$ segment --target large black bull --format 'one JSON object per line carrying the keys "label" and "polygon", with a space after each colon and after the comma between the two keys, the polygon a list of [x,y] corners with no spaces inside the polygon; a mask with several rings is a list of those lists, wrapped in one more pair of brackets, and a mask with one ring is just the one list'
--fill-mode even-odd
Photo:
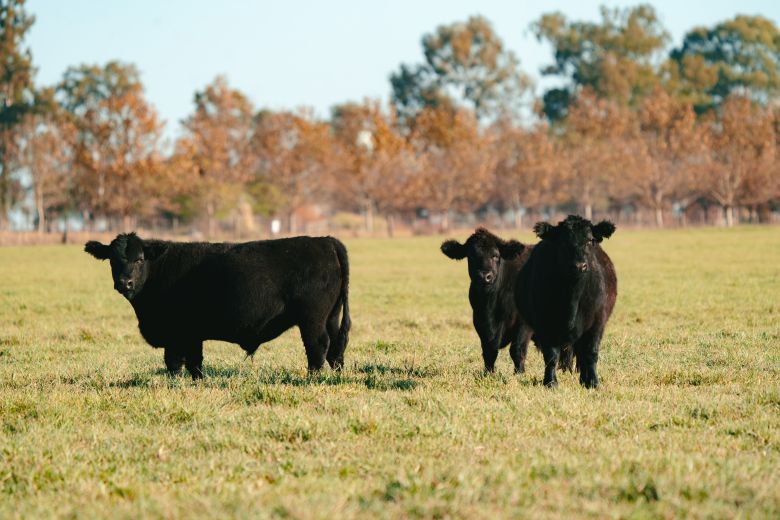
{"label": "large black bull", "polygon": [[342,367],[351,323],[348,305],[348,287],[349,269],[347,251],[341,242],[331,237],[302,237],[242,243],[180,243],[156,240],[143,240],[134,233],[118,235],[108,246],[91,240],[84,250],[96,258],[110,260],[115,289],[128,299],[136,313],[141,334],[151,346],[165,349],[165,362],[169,372],[178,373],[183,363],[194,379],[202,377],[203,340],[220,340],[239,344],[248,354],[253,354],[262,343],[272,340],[293,326],[299,326],[306,352],[309,370],[319,370],[326,360],[335,370]]}

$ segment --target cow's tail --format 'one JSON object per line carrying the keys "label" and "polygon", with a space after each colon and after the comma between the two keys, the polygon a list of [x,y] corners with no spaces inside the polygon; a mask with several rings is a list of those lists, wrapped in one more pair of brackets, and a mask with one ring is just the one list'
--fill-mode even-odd
{"label": "cow's tail", "polygon": [[346,247],[337,239],[333,238],[334,248],[340,265],[341,275],[341,286],[339,300],[342,310],[341,324],[336,339],[335,344],[331,346],[337,352],[341,353],[342,357],[348,341],[348,334],[351,327],[351,320],[349,310],[348,298],[349,282],[349,262]]}

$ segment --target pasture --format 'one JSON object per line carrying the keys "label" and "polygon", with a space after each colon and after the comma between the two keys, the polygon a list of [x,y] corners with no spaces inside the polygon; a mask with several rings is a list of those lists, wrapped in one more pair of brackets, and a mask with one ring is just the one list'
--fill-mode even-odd
{"label": "pasture", "polygon": [[469,518],[574,516],[591,517],[780,517],[780,228],[746,227],[732,230],[619,231],[603,245],[617,266],[619,299],[602,345],[599,369],[603,387],[594,392],[580,388],[576,374],[561,374],[559,390],[543,388],[541,355],[531,347],[525,376],[513,376],[508,351],[500,351],[496,375],[483,376],[480,347],[471,323],[466,265],[446,259],[437,249],[444,237],[346,240],[352,263],[350,302],[354,322],[343,373],[306,376],[304,351],[296,329],[260,349],[251,363],[237,345],[208,342],[204,350],[206,379],[194,384],[187,375],[171,379],[164,371],[162,352],[151,349],[140,337],[130,305],[113,290],[108,264],[95,261],[74,245],[0,249],[0,518],[67,517],[278,517],[282,518],[437,517]]}

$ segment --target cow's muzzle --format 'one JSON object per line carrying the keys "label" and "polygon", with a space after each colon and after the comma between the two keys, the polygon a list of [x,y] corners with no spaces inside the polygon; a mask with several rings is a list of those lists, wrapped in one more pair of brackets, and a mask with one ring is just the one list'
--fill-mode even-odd
{"label": "cow's muzzle", "polygon": [[491,284],[495,281],[496,277],[496,275],[491,271],[484,271],[479,273],[480,280],[486,285],[490,285]]}

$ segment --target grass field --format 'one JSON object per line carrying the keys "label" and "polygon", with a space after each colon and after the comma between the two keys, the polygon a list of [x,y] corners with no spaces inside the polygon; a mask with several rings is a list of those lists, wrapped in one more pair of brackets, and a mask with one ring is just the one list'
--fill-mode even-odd
{"label": "grass field", "polygon": [[483,376],[480,349],[470,322],[465,263],[452,262],[437,251],[441,238],[347,241],[352,263],[351,304],[354,325],[344,373],[306,377],[304,350],[296,329],[260,349],[251,364],[235,344],[207,343],[205,350],[205,381],[194,383],[187,377],[169,378],[163,371],[162,352],[149,348],[140,337],[132,309],[112,288],[108,264],[95,261],[75,247],[0,248],[0,518],[71,517],[445,517],[470,518],[578,516],[588,517],[780,517],[780,228],[747,228],[731,230],[621,231],[604,245],[619,270],[618,304],[602,345],[599,391],[583,391],[574,375],[562,375],[558,391],[541,387],[542,355],[530,350],[527,375],[513,376],[508,352],[501,351],[496,375]]}

